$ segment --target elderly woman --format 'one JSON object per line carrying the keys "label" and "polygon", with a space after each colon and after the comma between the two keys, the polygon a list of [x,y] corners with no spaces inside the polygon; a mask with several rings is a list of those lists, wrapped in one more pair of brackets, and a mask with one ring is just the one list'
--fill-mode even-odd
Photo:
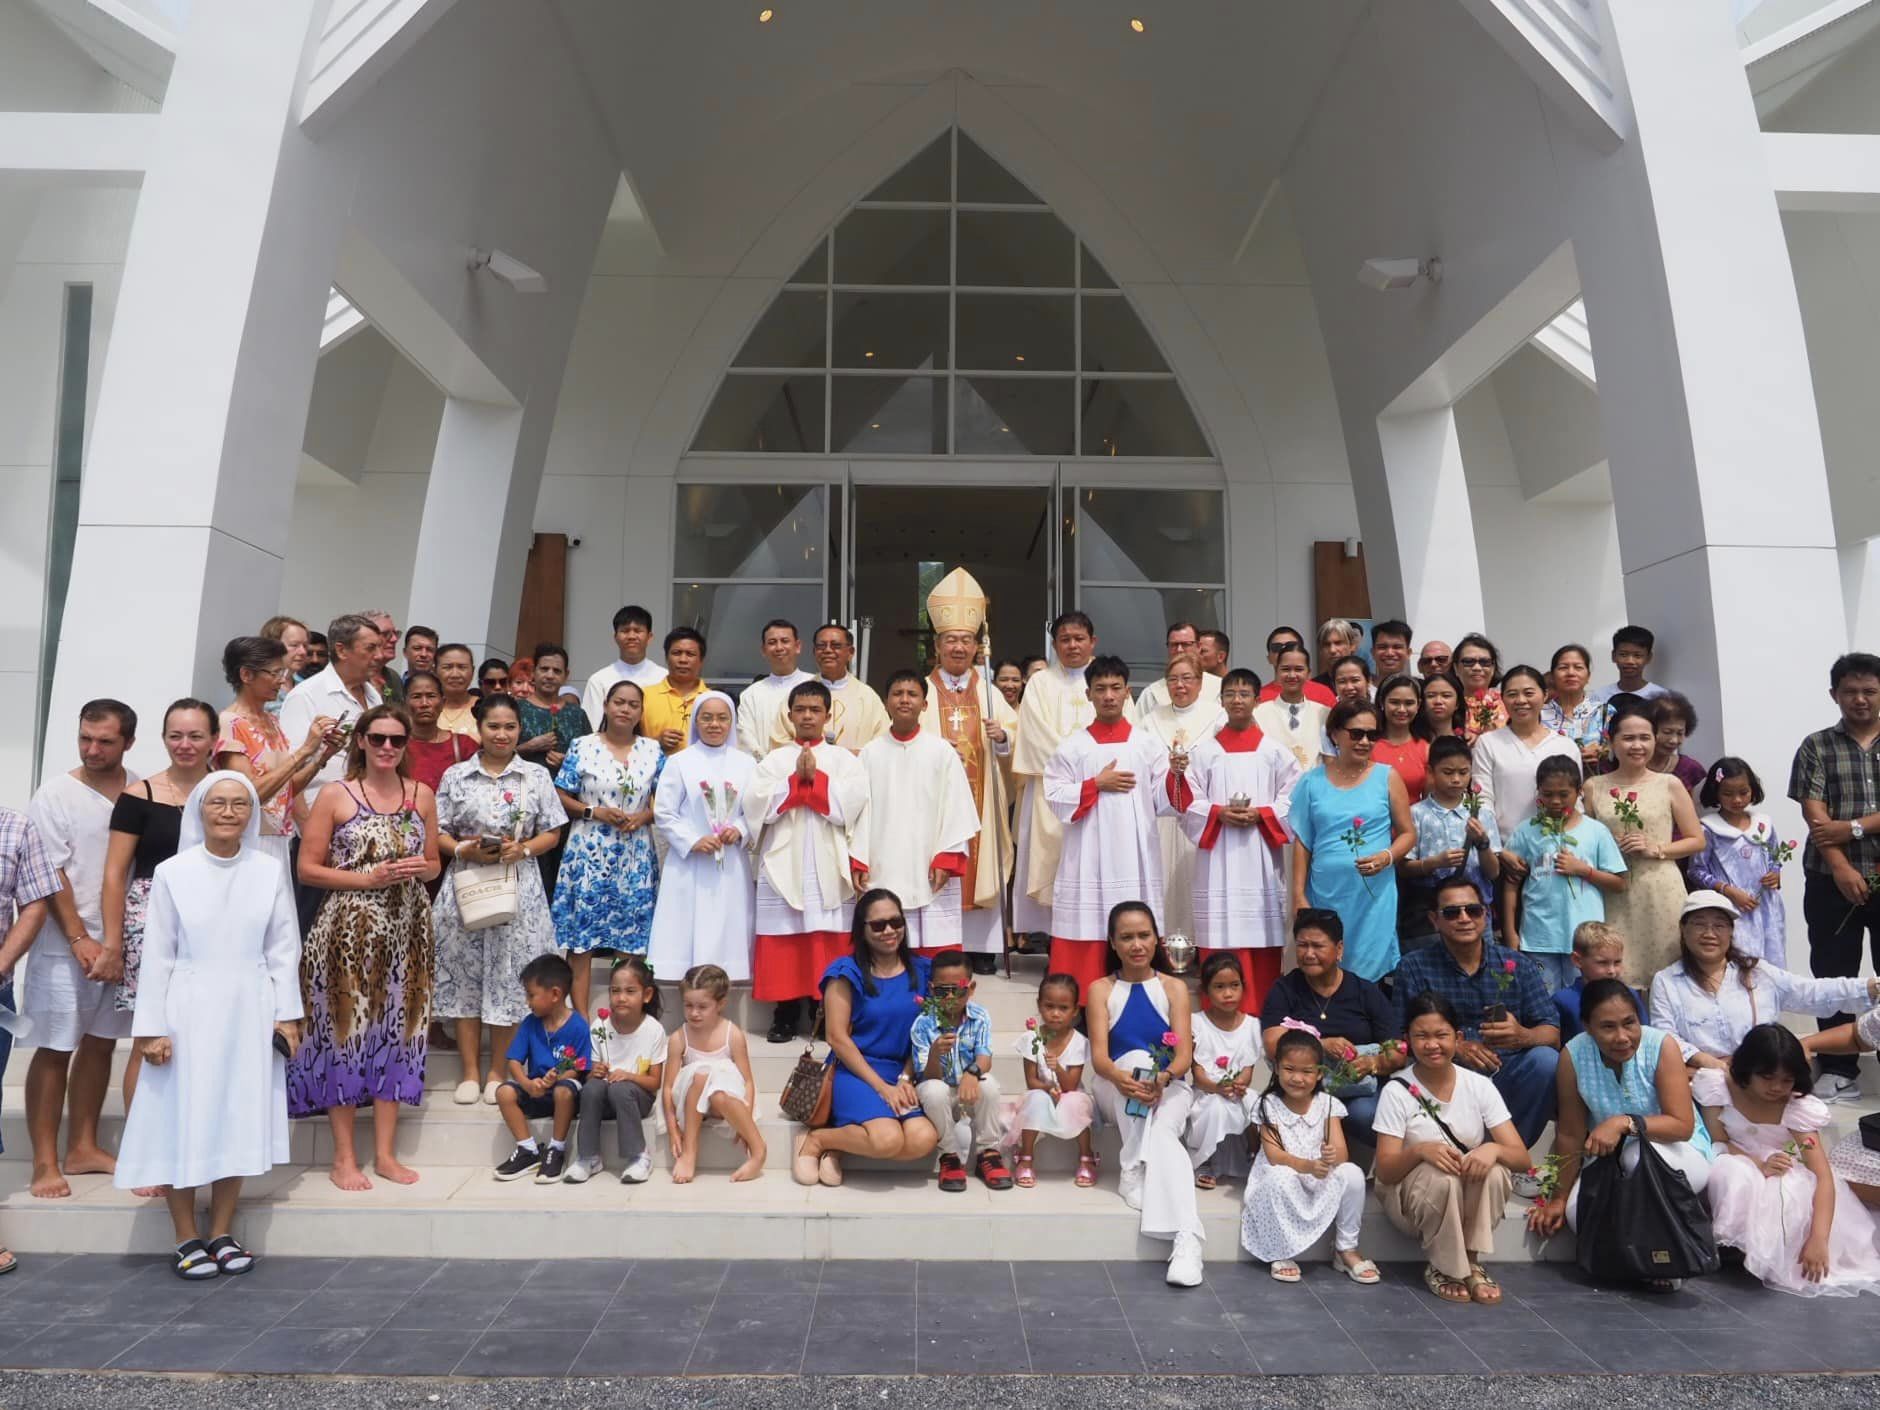
{"label": "elderly woman", "polygon": [[1292,930],[1298,966],[1281,978],[1269,992],[1259,1016],[1267,1060],[1272,1064],[1284,1024],[1289,1020],[1308,1026],[1318,1035],[1326,1054],[1349,1067],[1354,1082],[1328,1090],[1347,1107],[1344,1128],[1349,1140],[1374,1146],[1373,1124],[1380,1082],[1408,1061],[1391,1004],[1377,985],[1343,969],[1344,926],[1336,910],[1308,908],[1296,914]]}
{"label": "elderly woman", "polygon": [[[244,776],[223,770],[197,783],[185,805],[179,852],[156,868],[132,1033],[147,1070],[128,1115],[113,1179],[118,1189],[163,1186],[177,1241],[171,1269],[191,1281],[250,1271],[255,1261],[230,1232],[242,1182],[290,1159],[285,1069],[300,1040],[299,932],[286,869],[258,846],[260,804]],[[211,1184],[209,1241],[198,1236],[196,1189]]]}
{"label": "elderly woman", "polygon": [[[1193,654],[1181,654],[1168,662],[1164,678],[1170,702],[1147,711],[1142,721],[1168,751],[1172,777],[1185,774],[1189,753],[1211,738],[1225,721],[1218,699],[1203,695],[1200,668]],[[1165,889],[1164,925],[1168,931],[1193,936],[1195,932],[1193,889],[1197,847],[1183,831],[1179,816],[1168,814],[1157,819]]]}
{"label": "elderly woman", "polygon": [[[1680,959],[1654,976],[1650,987],[1651,1026],[1675,1033],[1682,1043],[1686,1062],[1692,1068],[1723,1068],[1751,1029],[1763,1022],[1777,1022],[1786,1011],[1819,1017],[1880,1002],[1880,979],[1802,977],[1744,954],[1733,947],[1736,909],[1727,898],[1714,891],[1697,891],[1685,899],[1679,924]],[[1839,1030],[1830,1030],[1804,1039],[1804,1046],[1813,1049]]]}
{"label": "elderly woman", "polygon": [[[1580,1004],[1583,1029],[1564,1047],[1557,1070],[1557,1123],[1553,1149],[1563,1158],[1554,1194],[1530,1210],[1529,1227],[1543,1236],[1557,1233],[1563,1224],[1578,1232],[1581,1166],[1613,1155],[1642,1119],[1644,1136],[1671,1167],[1684,1175],[1693,1192],[1701,1193],[1709,1182],[1712,1142],[1708,1129],[1697,1117],[1689,1078],[1675,1036],[1642,1024],[1633,992],[1620,979],[1604,978],[1587,984]],[[1638,1142],[1624,1143],[1620,1158],[1625,1171],[1635,1168],[1641,1156]]]}
{"label": "elderly woman", "polygon": [[832,961],[821,979],[825,1027],[833,1069],[830,1126],[807,1131],[795,1151],[792,1173],[798,1184],[840,1185],[843,1178],[839,1155],[852,1154],[890,1160],[925,1161],[938,1146],[938,1132],[924,1113],[910,1073],[911,1031],[929,984],[929,965],[910,948],[905,911],[893,892],[876,887],[855,902],[851,954]]}

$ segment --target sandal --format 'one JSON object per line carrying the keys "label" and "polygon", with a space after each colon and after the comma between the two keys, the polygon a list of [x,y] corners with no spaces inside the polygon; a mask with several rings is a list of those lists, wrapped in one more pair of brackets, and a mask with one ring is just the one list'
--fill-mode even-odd
{"label": "sandal", "polygon": [[1033,1188],[1036,1184],[1033,1166],[1033,1157],[1027,1156],[1018,1156],[1015,1163],[1014,1182],[1018,1188]]}
{"label": "sandal", "polygon": [[1373,1286],[1381,1282],[1381,1274],[1373,1260],[1362,1258],[1355,1263],[1348,1263],[1335,1254],[1332,1261],[1335,1269],[1360,1285]]}
{"label": "sandal", "polygon": [[215,1260],[208,1252],[202,1240],[192,1239],[177,1246],[173,1258],[172,1268],[176,1276],[191,1281],[205,1280],[219,1275],[220,1269]]}
{"label": "sandal", "polygon": [[1422,1278],[1430,1292],[1442,1300],[1454,1303],[1467,1303],[1474,1300],[1468,1284],[1443,1275],[1432,1265],[1426,1265]]}
{"label": "sandal", "polygon": [[19,1263],[13,1253],[8,1249],[0,1248],[0,1271],[0,1276],[18,1271]]}
{"label": "sandal", "polygon": [[1099,1157],[1093,1154],[1088,1156],[1080,1156],[1078,1162],[1074,1179],[1075,1186],[1081,1188],[1092,1188],[1098,1183]]}
{"label": "sandal", "polygon": [[1499,1285],[1480,1263],[1471,1264],[1471,1274],[1466,1284],[1470,1292],[1471,1300],[1480,1305],[1498,1305],[1502,1299],[1502,1292]]}
{"label": "sandal", "polygon": [[1269,1268],[1270,1276],[1276,1281],[1289,1284],[1297,1283],[1302,1280],[1302,1270],[1296,1261],[1289,1259],[1274,1261]]}
{"label": "sandal", "polygon": [[206,1250],[216,1262],[219,1272],[230,1275],[244,1274],[252,1269],[256,1258],[232,1236],[224,1235],[210,1241]]}
{"label": "sandal", "polygon": [[1202,1190],[1214,1190],[1217,1186],[1216,1178],[1211,1174],[1197,1172],[1194,1177],[1195,1188]]}

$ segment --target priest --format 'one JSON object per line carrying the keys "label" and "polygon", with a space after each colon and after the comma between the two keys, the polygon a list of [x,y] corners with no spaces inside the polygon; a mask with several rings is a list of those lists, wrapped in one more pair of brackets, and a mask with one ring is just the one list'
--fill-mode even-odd
{"label": "priest", "polygon": [[[1221,677],[1206,669],[1206,664],[1202,659],[1202,634],[1191,622],[1179,621],[1169,625],[1165,639],[1168,664],[1185,657],[1195,658],[1201,698],[1211,704],[1217,703],[1221,686]],[[1171,702],[1166,673],[1164,677],[1145,686],[1137,701],[1137,713],[1144,718],[1154,709],[1167,707]]]}
{"label": "priest", "polygon": [[830,693],[820,682],[804,681],[789,692],[789,713],[796,739],[790,744],[767,753],[753,772],[743,808],[759,861],[756,895],[753,997],[777,1005],[767,1036],[771,1043],[788,1042],[797,1034],[807,1000],[814,997],[827,964],[851,951],[851,926],[856,872],[865,875],[869,829],[869,792],[866,772],[855,756],[825,739]]}
{"label": "priest", "polygon": [[[1138,703],[1139,725],[1156,737],[1168,752],[1172,772],[1185,766],[1189,753],[1224,723],[1217,691],[1211,697],[1202,687],[1204,676],[1196,656],[1182,653],[1169,660],[1162,682],[1161,703],[1149,708],[1143,704],[1152,694],[1146,689]],[[1167,912],[1158,916],[1164,934],[1194,935],[1195,918],[1191,903],[1195,858],[1195,843],[1185,834],[1179,814],[1169,813],[1159,820]]]}
{"label": "priest", "polygon": [[886,887],[898,896],[907,919],[907,942],[917,950],[962,949],[962,879],[967,871],[968,851],[981,825],[961,758],[943,738],[920,726],[929,691],[927,680],[914,670],[899,670],[888,681],[887,710],[891,723],[889,732],[865,746],[860,755],[870,794],[867,869],[856,877],[858,887]]}
{"label": "priest", "polygon": [[817,628],[813,640],[813,652],[818,668],[817,678],[831,691],[831,710],[826,732],[830,741],[858,754],[867,744],[888,732],[890,721],[881,697],[851,670],[856,649],[850,629],[841,623],[830,623]]}
{"label": "priest", "polygon": [[760,649],[770,669],[768,675],[743,688],[738,699],[736,736],[739,747],[756,758],[762,760],[772,749],[789,743],[796,735],[783,724],[790,710],[788,701],[795,686],[814,678],[799,667],[800,636],[794,624],[782,618],[767,622],[760,635]]}
{"label": "priest", "polygon": [[1076,977],[1081,995],[1108,970],[1108,920],[1112,907],[1127,901],[1147,904],[1158,922],[1165,906],[1158,814],[1174,811],[1168,790],[1170,755],[1157,737],[1125,719],[1129,676],[1127,664],[1115,656],[1098,656],[1087,666],[1088,696],[1095,716],[1089,725],[1070,734],[1047,764],[1042,785],[1043,798],[1062,829],[1061,853],[1054,871],[1049,969]]}
{"label": "priest", "polygon": [[968,781],[979,826],[959,882],[963,943],[976,973],[990,974],[1006,946],[1004,907],[1012,860],[1010,797],[1004,765],[1009,760],[1018,717],[999,690],[991,688],[974,663],[987,623],[988,600],[978,582],[963,568],[955,568],[932,590],[927,603],[939,663],[928,679],[928,690],[920,721],[922,729],[946,741],[958,755]]}

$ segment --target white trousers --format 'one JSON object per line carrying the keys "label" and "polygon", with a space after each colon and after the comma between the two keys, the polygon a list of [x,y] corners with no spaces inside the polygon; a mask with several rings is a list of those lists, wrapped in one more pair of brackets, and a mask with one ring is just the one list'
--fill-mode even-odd
{"label": "white trousers", "polygon": [[[1121,1166],[1125,1171],[1142,1166],[1143,1178],[1140,1232],[1148,1237],[1171,1240],[1183,1232],[1205,1240],[1196,1199],[1193,1161],[1181,1138],[1193,1105],[1193,1089],[1187,1082],[1172,1082],[1146,1118],[1126,1114],[1126,1096],[1108,1080],[1092,1073],[1091,1082],[1098,1111],[1104,1120],[1117,1127],[1122,1136]],[[1121,1066],[1130,1067],[1126,1054]]]}
{"label": "white trousers", "polygon": [[[1707,1186],[1711,1171],[1710,1160],[1690,1142],[1665,1143],[1653,1142],[1657,1152],[1673,1169],[1684,1174],[1693,1192],[1701,1194]],[[1569,1228],[1576,1233],[1579,1199],[1583,1181],[1577,1179],[1568,1196],[1566,1215]],[[1628,1173],[1636,1169],[1640,1159],[1639,1141],[1628,1139],[1621,1153],[1622,1169]]]}

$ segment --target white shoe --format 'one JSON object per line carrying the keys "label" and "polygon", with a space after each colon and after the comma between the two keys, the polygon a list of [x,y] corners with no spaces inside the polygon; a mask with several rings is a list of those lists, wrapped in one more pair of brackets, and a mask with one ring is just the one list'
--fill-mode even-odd
{"label": "white shoe", "polygon": [[602,1159],[597,1156],[588,1156],[576,1159],[569,1166],[565,1178],[568,1183],[584,1183],[603,1171]]}
{"label": "white shoe", "polygon": [[485,1104],[496,1105],[498,1098],[499,1082],[492,1080],[487,1083],[482,1092],[482,1098]]}
{"label": "white shoe", "polygon": [[644,1183],[649,1179],[652,1169],[652,1162],[649,1154],[644,1153],[633,1161],[622,1171],[621,1178],[622,1183],[633,1184]]}
{"label": "white shoe", "polygon": [[1141,1211],[1143,1200],[1144,1166],[1139,1165],[1121,1170],[1119,1174],[1119,1192],[1126,1206],[1133,1210]]}
{"label": "white shoe", "polygon": [[480,1095],[480,1088],[474,1080],[466,1080],[457,1085],[452,1098],[456,1104],[468,1105],[476,1103]]}
{"label": "white shoe", "polygon": [[1173,1250],[1167,1264],[1166,1282],[1171,1286],[1192,1287],[1201,1285],[1204,1277],[1203,1248],[1200,1238],[1190,1233],[1177,1233],[1173,1243]]}
{"label": "white shoe", "polygon": [[1858,1099],[1861,1094],[1858,1081],[1839,1074],[1823,1074],[1814,1084],[1813,1094],[1824,1102],[1836,1102]]}

